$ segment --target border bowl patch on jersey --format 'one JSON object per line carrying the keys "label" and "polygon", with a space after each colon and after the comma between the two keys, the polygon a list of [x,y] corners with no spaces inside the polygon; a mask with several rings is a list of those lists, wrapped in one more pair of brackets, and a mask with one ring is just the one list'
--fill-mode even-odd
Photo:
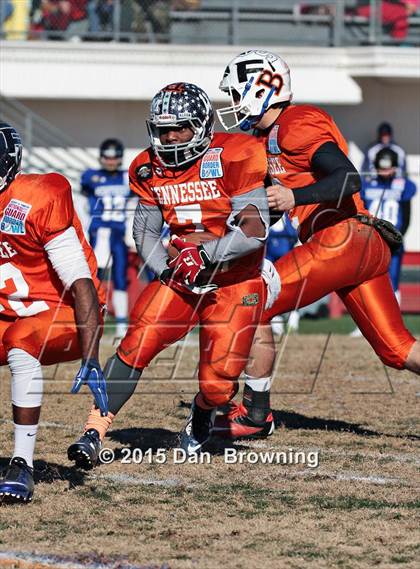
{"label": "border bowl patch on jersey", "polygon": [[205,153],[202,158],[201,162],[200,171],[200,178],[204,179],[223,178],[223,168],[221,158],[221,154],[224,148],[209,148]]}
{"label": "border bowl patch on jersey", "polygon": [[152,176],[152,165],[150,164],[144,164],[146,165],[139,166],[136,171],[136,175],[139,180],[143,180],[150,179]]}
{"label": "border bowl patch on jersey", "polygon": [[0,232],[13,235],[25,235],[26,231],[25,222],[32,205],[26,203],[16,199],[12,199],[7,205],[3,213],[3,216],[0,221]]}

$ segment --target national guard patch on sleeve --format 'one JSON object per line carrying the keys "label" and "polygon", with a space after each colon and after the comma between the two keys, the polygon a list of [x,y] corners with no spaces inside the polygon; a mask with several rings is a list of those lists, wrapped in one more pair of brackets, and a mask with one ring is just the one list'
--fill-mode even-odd
{"label": "national guard patch on sleeve", "polygon": [[25,222],[32,205],[26,203],[16,199],[11,199],[5,209],[3,215],[0,221],[0,232],[13,235],[25,235],[26,233]]}
{"label": "national guard patch on sleeve", "polygon": [[136,171],[136,175],[138,180],[142,181],[143,180],[150,179],[152,176],[152,165],[150,164],[145,164],[143,165],[138,167]]}
{"label": "national guard patch on sleeve", "polygon": [[206,179],[223,178],[223,170],[221,158],[221,154],[224,148],[209,148],[205,153],[201,161],[200,172],[200,179]]}

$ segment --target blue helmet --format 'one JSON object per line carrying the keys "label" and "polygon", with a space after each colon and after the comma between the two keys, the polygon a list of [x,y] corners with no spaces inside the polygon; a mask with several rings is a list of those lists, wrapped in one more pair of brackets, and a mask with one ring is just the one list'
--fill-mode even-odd
{"label": "blue helmet", "polygon": [[99,150],[101,158],[117,158],[122,160],[124,153],[124,146],[122,142],[118,139],[114,138],[108,138],[101,143]]}
{"label": "blue helmet", "polygon": [[6,189],[14,179],[20,169],[23,149],[20,137],[16,130],[8,124],[0,121],[0,191]]}
{"label": "blue helmet", "polygon": [[[167,86],[157,93],[152,101],[150,115],[147,125],[152,148],[162,164],[167,167],[178,167],[196,160],[205,153],[211,142],[214,131],[214,112],[208,96],[202,89],[192,83],[175,83]],[[175,144],[163,144],[160,139],[160,129],[171,127],[188,126],[193,132],[193,136],[188,142]]]}

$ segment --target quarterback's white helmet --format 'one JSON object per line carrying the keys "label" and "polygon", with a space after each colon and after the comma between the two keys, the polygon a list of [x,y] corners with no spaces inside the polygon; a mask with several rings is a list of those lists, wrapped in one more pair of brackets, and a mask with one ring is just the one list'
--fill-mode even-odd
{"label": "quarterback's white helmet", "polygon": [[238,126],[243,130],[249,130],[260,120],[266,110],[275,104],[290,101],[292,97],[290,75],[289,68],[285,61],[275,54],[264,50],[249,50],[235,57],[227,66],[219,88],[230,95],[232,106],[222,108],[217,111],[218,117],[225,130],[230,130]]}

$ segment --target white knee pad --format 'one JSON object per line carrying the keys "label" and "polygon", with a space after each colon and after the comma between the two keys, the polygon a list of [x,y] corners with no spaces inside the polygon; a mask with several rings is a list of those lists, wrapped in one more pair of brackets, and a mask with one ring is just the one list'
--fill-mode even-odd
{"label": "white knee pad", "polygon": [[11,397],[13,405],[20,407],[27,408],[39,407],[41,405],[43,392],[43,381],[41,364],[38,360],[22,349],[14,348],[8,352],[8,363],[12,375],[11,390]]}

